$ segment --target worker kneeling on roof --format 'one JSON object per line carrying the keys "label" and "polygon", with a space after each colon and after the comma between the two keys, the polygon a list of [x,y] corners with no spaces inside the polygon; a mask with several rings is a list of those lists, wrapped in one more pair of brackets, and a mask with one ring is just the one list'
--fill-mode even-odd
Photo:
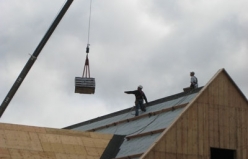
{"label": "worker kneeling on roof", "polygon": [[191,79],[190,80],[190,87],[191,89],[195,89],[198,88],[198,80],[194,75],[196,74],[194,72],[190,72]]}
{"label": "worker kneeling on roof", "polygon": [[146,108],[144,104],[144,99],[147,105],[148,102],[147,99],[143,91],[142,90],[143,88],[140,84],[137,89],[138,90],[130,91],[126,91],[123,93],[130,94],[134,94],[136,99],[135,102],[135,116],[138,116],[139,114],[139,109],[141,109],[144,113],[146,110]]}

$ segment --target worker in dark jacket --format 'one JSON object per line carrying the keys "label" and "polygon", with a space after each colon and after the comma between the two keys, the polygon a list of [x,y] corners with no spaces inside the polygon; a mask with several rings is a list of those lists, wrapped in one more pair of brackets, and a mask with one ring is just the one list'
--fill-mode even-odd
{"label": "worker in dark jacket", "polygon": [[126,91],[123,93],[130,94],[134,94],[136,99],[135,102],[135,116],[138,116],[139,114],[139,109],[141,109],[144,113],[146,110],[145,105],[143,104],[145,99],[146,104],[148,103],[147,99],[143,91],[142,90],[143,88],[140,84],[137,89],[138,90],[130,91]]}

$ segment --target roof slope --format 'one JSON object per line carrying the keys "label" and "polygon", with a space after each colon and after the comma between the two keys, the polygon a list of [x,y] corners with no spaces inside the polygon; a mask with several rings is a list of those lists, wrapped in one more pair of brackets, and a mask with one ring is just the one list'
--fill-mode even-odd
{"label": "roof slope", "polygon": [[27,126],[11,124],[0,123],[0,158],[9,159],[32,159],[36,158],[43,159],[91,159],[99,159],[102,154],[106,148],[113,135],[102,134],[93,132],[81,132],[70,130],[65,130],[49,128],[44,128],[31,126]]}
{"label": "roof slope", "polygon": [[237,158],[247,158],[248,146],[246,139],[248,131],[247,129],[248,125],[248,103],[247,99],[240,90],[224,69],[220,69],[215,75],[199,93],[186,107],[178,118],[164,131],[144,154],[139,158],[146,159],[183,158],[210,158],[210,148],[212,147],[216,148],[237,150],[236,154]]}
{"label": "roof slope", "polygon": [[150,102],[147,107],[147,111],[145,113],[141,112],[139,116],[135,117],[133,107],[117,112],[94,119],[73,125],[65,128],[66,129],[70,129],[84,131],[91,131],[103,133],[123,135],[126,136],[124,142],[120,145],[120,150],[116,156],[116,158],[121,159],[127,158],[132,159],[139,158],[143,153],[147,151],[150,146],[156,141],[162,132],[172,124],[183,111],[188,103],[192,101],[197,95],[201,88],[199,88],[189,92],[184,92],[164,98],[154,101]]}

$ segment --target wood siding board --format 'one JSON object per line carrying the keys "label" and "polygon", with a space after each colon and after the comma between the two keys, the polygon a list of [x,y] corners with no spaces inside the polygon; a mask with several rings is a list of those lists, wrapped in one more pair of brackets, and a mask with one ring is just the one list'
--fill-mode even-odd
{"label": "wood siding board", "polygon": [[[246,158],[248,157],[248,135],[246,135],[245,134],[244,139],[246,143],[245,148],[244,146],[245,150]],[[248,134],[248,127],[246,127],[246,134]],[[247,116],[247,114],[245,115]],[[248,117],[246,117],[246,118],[247,118]]]}
{"label": "wood siding board", "polygon": [[224,148],[228,149],[229,147],[229,118],[228,120],[229,113],[228,108],[225,106],[223,109],[223,114],[224,118],[223,123],[223,132],[222,130],[223,135],[222,133],[223,139],[223,148]]}
{"label": "wood siding board", "polygon": [[240,106],[240,102],[238,102],[237,105],[238,105],[237,110],[237,116],[238,114],[237,118],[238,116],[237,121],[237,132],[238,130],[237,135],[237,142],[239,153],[239,158],[243,158],[242,148],[243,144],[242,133],[242,110]]}
{"label": "wood siding board", "polygon": [[214,131],[214,111],[213,106],[211,103],[209,106],[208,112],[209,110],[209,124],[208,122],[209,128],[209,136],[208,134],[209,140],[209,145],[210,147],[214,147],[214,137],[213,139]]}
{"label": "wood siding board", "polygon": [[247,134],[246,128],[242,128],[242,138],[241,138],[243,143],[242,144],[242,148],[241,146],[242,151],[242,155],[244,159],[248,157],[247,156],[246,152],[247,146],[246,147],[247,144],[245,139],[247,138],[245,137]]}
{"label": "wood siding board", "polygon": [[160,152],[160,158],[158,159],[165,159],[165,152]]}
{"label": "wood siding board", "polygon": [[225,111],[225,108],[223,108],[222,104],[219,109],[219,116],[220,114],[219,123],[219,139],[220,147],[225,148],[225,143],[224,139],[225,141],[225,134],[224,136],[225,132],[226,134],[224,125],[225,119],[225,113],[224,115]]}
{"label": "wood siding board", "polygon": [[219,143],[219,88],[220,80],[220,76],[218,76],[216,80],[213,84],[213,86],[212,90],[214,95],[213,102],[214,109],[213,116],[213,125],[214,123],[213,127],[214,131],[212,138],[213,136],[213,143],[214,147],[218,147],[220,146]]}
{"label": "wood siding board", "polygon": [[177,154],[177,159],[184,159],[185,157],[184,156],[186,155],[178,153]]}
{"label": "wood siding board", "polygon": [[159,151],[164,153],[166,149],[166,146],[164,140],[159,141],[156,145],[155,148],[155,149]]}
{"label": "wood siding board", "polygon": [[237,122],[237,128],[238,126],[237,131],[239,132],[237,132],[238,148],[239,153],[237,154],[239,154],[239,158],[245,158],[244,153],[244,147],[246,143],[244,139],[244,136],[248,134],[244,134],[245,132],[245,127],[243,126],[244,122],[243,119],[244,121],[244,115],[243,113],[245,110],[242,104],[243,99],[240,96],[237,91],[237,95],[239,95],[237,98],[238,99],[237,104],[237,113],[238,117]]}
{"label": "wood siding board", "polygon": [[197,138],[198,144],[197,144],[198,146],[198,155],[200,156],[204,154],[204,104],[199,103],[197,104],[198,110],[197,108],[198,112],[198,131],[197,135],[198,139]]}
{"label": "wood siding board", "polygon": [[235,110],[232,105],[233,104],[232,102],[233,98],[231,88],[230,90],[231,84],[232,83],[228,83],[228,99],[227,97],[228,103],[228,111],[229,115],[228,120],[229,118],[229,125],[228,123],[229,127],[229,147],[230,149],[234,149],[235,147],[234,139],[235,135],[233,130],[235,130],[235,117],[234,119],[235,114]]}
{"label": "wood siding board", "polygon": [[182,146],[183,150],[182,148],[183,154],[187,154],[188,152],[187,145],[188,147],[188,117],[186,112],[181,118],[182,118],[182,143],[181,141]]}
{"label": "wood siding board", "polygon": [[208,155],[209,145],[210,142],[209,137],[209,110],[209,94],[208,90],[206,90],[203,95],[202,97],[203,99],[202,98],[203,104],[202,103],[204,112],[203,116],[204,118],[203,127],[203,142],[204,140],[203,149],[203,154],[204,156]]}
{"label": "wood siding board", "polygon": [[[144,159],[154,159],[154,151],[151,151],[147,157]],[[165,157],[165,159],[166,159],[166,158]]]}
{"label": "wood siding board", "polygon": [[197,125],[198,121],[197,116],[198,111],[197,102],[195,102],[193,106],[190,111],[191,113],[191,117],[192,117],[190,121],[189,122],[191,121],[192,127],[191,129],[192,133],[191,139],[192,141],[192,150],[191,154],[193,155],[197,155],[198,149],[198,140],[197,136],[198,136],[197,128],[198,130]]}
{"label": "wood siding board", "polygon": [[[168,153],[167,152],[166,157],[165,159],[178,159],[176,157],[176,153]],[[155,158],[154,157],[154,159],[155,159]]]}
{"label": "wood siding board", "polygon": [[166,134],[161,140],[160,142],[163,142],[165,146],[164,149],[164,151],[163,151],[166,155],[166,152],[168,152],[167,146],[169,143],[169,142],[166,138]]}
{"label": "wood siding board", "polygon": [[242,115],[242,129],[248,128],[246,126],[247,124],[246,123],[248,118],[246,116],[248,112],[247,113],[247,108],[248,108],[243,102],[242,105],[242,113],[241,111]]}
{"label": "wood siding board", "polygon": [[230,109],[229,111],[228,100],[229,96],[228,87],[228,81],[224,80],[223,83],[223,88],[224,86],[223,93],[223,99],[224,97],[223,104],[223,110],[222,108],[223,112],[222,114],[223,118],[223,145],[224,147],[222,148],[227,148],[228,150],[229,146],[229,118],[230,114],[229,113]]}
{"label": "wood siding board", "polygon": [[246,137],[248,132],[247,131],[246,123],[247,119],[246,117],[247,115],[247,110],[246,105],[243,105],[242,116],[242,137],[243,143],[242,148],[243,154],[243,158],[247,158],[248,157],[246,152],[247,146],[247,142]]}
{"label": "wood siding board", "polygon": [[172,128],[171,126],[170,132],[169,130],[168,135],[166,139],[168,141],[167,144],[166,148],[168,151],[169,152],[176,153],[176,148],[177,150],[176,143],[176,128],[174,125]]}
{"label": "wood siding board", "polygon": [[224,121],[225,123],[225,114],[224,97],[224,87],[225,79],[224,74],[221,74],[221,78],[219,80],[219,85],[218,94],[219,102],[218,100],[219,110],[218,108],[219,112],[219,146],[223,148],[225,147],[224,140],[225,140],[224,136],[225,132]]}
{"label": "wood siding board", "polygon": [[156,159],[160,159],[160,154],[162,154],[158,151],[155,151],[154,155]]}
{"label": "wood siding board", "polygon": [[212,87],[213,87],[212,84],[213,86],[212,82],[209,86],[208,90],[209,94],[208,103],[209,101],[209,107],[208,111],[209,115],[209,124],[208,122],[209,126],[209,146],[212,147],[214,146],[214,137],[213,139],[214,131],[214,107],[213,103],[214,93]]}
{"label": "wood siding board", "polygon": [[209,134],[210,136],[209,132],[210,128],[209,130],[209,114],[208,112],[209,108],[209,104],[204,104],[204,142],[203,149],[204,147],[203,151],[204,149],[203,154],[204,156],[209,155],[209,151],[210,143]]}
{"label": "wood siding board", "polygon": [[191,125],[193,125],[192,120],[193,119],[192,116],[192,111],[187,111],[188,121],[188,126],[187,128],[188,134],[187,138],[188,136],[188,146],[187,144],[188,151],[187,149],[188,154],[192,154],[193,152],[193,147],[192,149],[193,145],[193,129],[192,131],[193,126]]}
{"label": "wood siding board", "polygon": [[236,114],[236,109],[231,107],[230,107],[229,111],[230,115],[229,118],[230,116],[229,121],[229,141],[230,149],[235,149],[236,147],[236,139],[235,141],[236,137],[236,123],[235,119],[237,118],[235,118]]}
{"label": "wood siding board", "polygon": [[199,159],[197,155],[190,155],[189,154],[188,159]]}
{"label": "wood siding board", "polygon": [[182,120],[181,116],[178,120],[177,124],[176,125],[177,129],[176,127],[177,131],[176,129],[177,135],[176,139],[177,153],[181,154],[182,153],[183,153],[182,138],[183,133],[182,128]]}
{"label": "wood siding board", "polygon": [[240,109],[238,96],[240,95],[236,93],[236,89],[234,89],[233,85],[231,88],[232,92],[232,96],[234,97],[232,101],[233,105],[235,108],[236,115],[235,117],[236,125],[236,129],[234,130],[235,132],[236,138],[235,138],[237,150],[239,155],[239,158],[243,158],[242,157],[240,153],[240,142],[243,142],[239,140],[241,139],[239,138],[241,134],[240,133]]}
{"label": "wood siding board", "polygon": [[230,141],[230,145],[232,149],[236,149],[237,145],[237,133],[238,123],[237,119],[239,118],[238,114],[237,105],[237,96],[240,94],[237,94],[235,90],[236,90],[232,83],[230,83],[229,88],[228,86],[230,94],[229,98],[230,102],[230,114],[231,112],[230,123],[231,127],[230,128],[230,136],[231,134]]}

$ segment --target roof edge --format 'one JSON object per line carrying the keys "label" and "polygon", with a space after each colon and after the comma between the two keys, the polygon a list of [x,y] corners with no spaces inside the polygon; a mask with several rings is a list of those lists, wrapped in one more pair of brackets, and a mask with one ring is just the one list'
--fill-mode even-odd
{"label": "roof edge", "polygon": [[248,104],[248,99],[247,98],[244,94],[240,89],[238,86],[227,72],[224,68],[222,69],[225,74],[226,74],[228,78],[233,84],[241,95],[246,101]]}

